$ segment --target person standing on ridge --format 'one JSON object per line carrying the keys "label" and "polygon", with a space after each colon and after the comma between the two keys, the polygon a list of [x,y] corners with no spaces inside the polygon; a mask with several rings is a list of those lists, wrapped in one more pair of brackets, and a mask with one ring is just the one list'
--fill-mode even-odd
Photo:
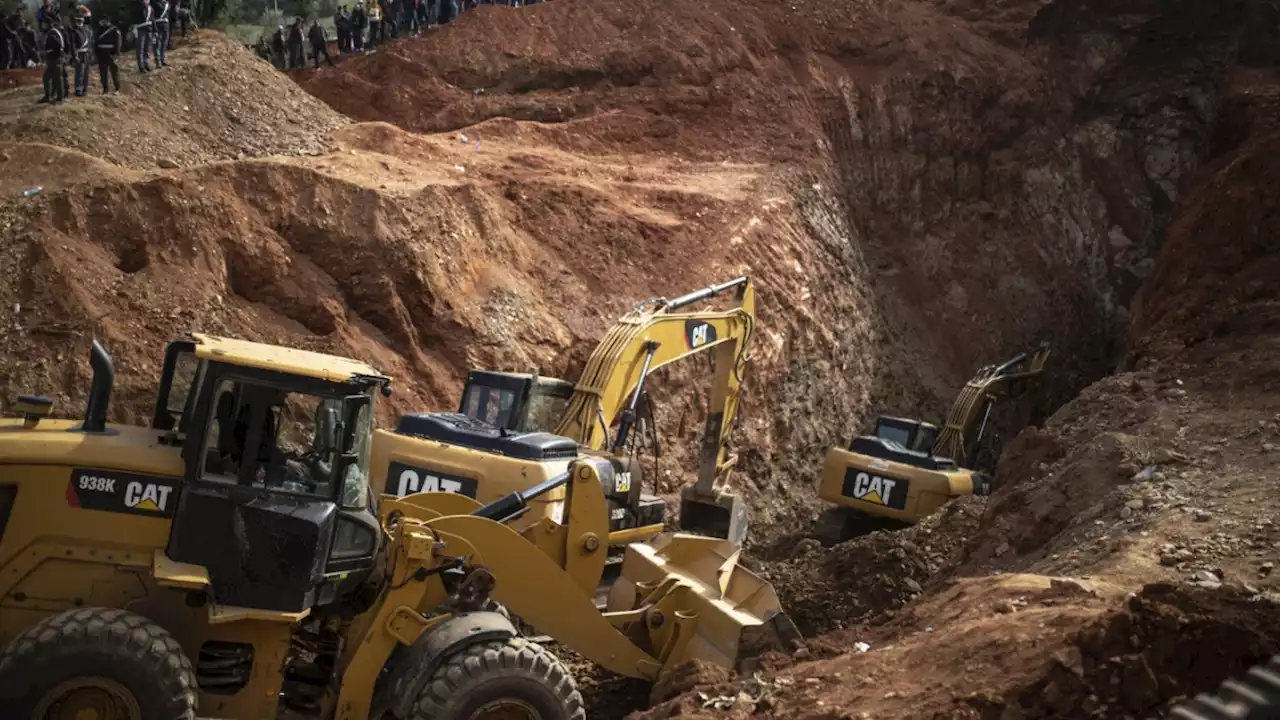
{"label": "person standing on ridge", "polygon": [[279,24],[277,28],[273,34],[271,40],[271,50],[272,62],[278,70],[285,70],[285,57],[284,26]]}
{"label": "person standing on ridge", "polygon": [[8,16],[0,12],[0,70],[7,70],[14,66],[17,50],[18,39],[16,33],[11,29]]}
{"label": "person standing on ridge", "polygon": [[359,52],[363,51],[365,39],[365,33],[368,23],[362,0],[356,0],[353,8],[351,12],[352,46],[353,52]]}
{"label": "person standing on ridge", "polygon": [[315,19],[309,31],[309,36],[312,52],[313,68],[318,70],[320,62],[320,57],[322,54],[330,67],[335,66],[327,50],[327,37],[324,29],[320,24],[318,19]]}
{"label": "person standing on ridge", "polygon": [[[175,0],[172,4],[172,20],[177,22],[179,26],[180,37],[185,40],[187,35],[190,11],[182,0]],[[172,50],[172,42],[170,42],[168,50]]]}
{"label": "person standing on ridge", "polygon": [[349,38],[350,34],[349,19],[346,15],[344,6],[339,5],[335,11],[333,18],[337,40],[337,51],[339,55],[349,51]]}
{"label": "person standing on ridge", "polygon": [[302,18],[298,16],[293,23],[289,26],[287,41],[287,50],[288,54],[287,69],[293,69],[304,67],[304,58]]}
{"label": "person standing on ridge", "polygon": [[74,60],[75,41],[70,23],[63,21],[61,15],[55,9],[54,20],[54,27],[62,36],[63,55],[60,70],[62,95],[65,99],[71,92],[68,73],[68,69]]}
{"label": "person standing on ridge", "polygon": [[82,15],[77,14],[73,19],[72,35],[73,41],[74,81],[75,94],[78,97],[83,97],[87,91],[87,83],[89,60],[93,43],[93,34]]}
{"label": "person standing on ridge", "polygon": [[382,22],[382,8],[378,0],[368,0],[366,4],[366,12],[368,20],[369,30],[366,52],[372,52],[376,47],[378,41],[386,38],[380,37],[383,31]]}
{"label": "person standing on ridge", "polygon": [[52,6],[52,0],[43,0],[42,4],[37,10],[36,14],[37,30],[43,37],[53,26],[53,20],[57,13],[56,9]]}
{"label": "person standing on ridge", "polygon": [[19,44],[22,48],[23,56],[19,67],[34,67],[40,63],[39,39],[34,28],[29,25],[26,19],[15,11],[17,18],[16,26],[19,39]]}
{"label": "person standing on ridge", "polygon": [[152,9],[148,0],[141,0],[141,9],[140,22],[135,26],[136,44],[136,53],[139,73],[150,72],[149,59],[151,52],[150,42],[152,42],[153,22]]}
{"label": "person standing on ridge", "polygon": [[166,51],[170,37],[170,23],[169,14],[170,6],[168,0],[158,0],[154,6],[153,27],[153,47],[156,68],[167,66]]}
{"label": "person standing on ridge", "polygon": [[55,14],[50,16],[48,29],[44,34],[43,38],[46,67],[43,75],[44,95],[38,102],[45,102],[53,104],[60,103],[64,100],[66,95],[65,76],[62,65],[66,46],[64,37],[57,25],[60,21]]}
{"label": "person standing on ridge", "polygon": [[103,94],[108,93],[108,76],[114,84],[114,92],[118,94],[120,90],[119,72],[117,60],[122,51],[123,45],[123,35],[111,20],[110,16],[104,16],[100,22],[100,27],[95,46],[96,57]]}

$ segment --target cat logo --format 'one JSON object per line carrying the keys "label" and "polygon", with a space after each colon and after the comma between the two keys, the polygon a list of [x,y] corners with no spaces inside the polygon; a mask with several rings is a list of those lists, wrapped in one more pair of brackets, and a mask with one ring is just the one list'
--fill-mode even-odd
{"label": "cat logo", "polygon": [[472,498],[476,498],[477,486],[476,480],[431,470],[412,467],[394,461],[390,466],[386,481],[386,492],[400,497],[419,492],[445,492],[462,494]]}
{"label": "cat logo", "polygon": [[615,483],[615,492],[619,494],[625,494],[629,492],[631,487],[631,471],[626,471],[617,473]]}
{"label": "cat logo", "polygon": [[124,500],[125,506],[135,510],[166,514],[168,508],[168,501],[172,490],[171,486],[131,481],[125,486]]}
{"label": "cat logo", "polygon": [[896,509],[905,509],[908,483],[904,480],[889,478],[850,468],[846,473],[842,490],[845,496],[861,501]]}
{"label": "cat logo", "polygon": [[72,473],[66,496],[69,506],[90,510],[164,517],[172,517],[175,509],[179,479],[175,478],[99,469],[75,468]]}
{"label": "cat logo", "polygon": [[691,334],[690,341],[690,345],[695,348],[704,345],[706,342],[707,331],[709,326],[704,324],[694,328]]}
{"label": "cat logo", "polygon": [[685,332],[688,349],[694,350],[704,346],[717,340],[716,328],[712,325],[703,321],[691,320],[687,320],[685,327]]}

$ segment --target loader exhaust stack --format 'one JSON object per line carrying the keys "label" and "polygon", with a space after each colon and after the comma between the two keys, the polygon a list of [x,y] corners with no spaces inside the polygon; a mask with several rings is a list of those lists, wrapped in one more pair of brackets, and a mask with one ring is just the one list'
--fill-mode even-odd
{"label": "loader exhaust stack", "polygon": [[82,428],[86,432],[101,432],[105,430],[109,402],[111,397],[115,373],[113,363],[105,348],[95,339],[92,344],[90,363],[94,373]]}

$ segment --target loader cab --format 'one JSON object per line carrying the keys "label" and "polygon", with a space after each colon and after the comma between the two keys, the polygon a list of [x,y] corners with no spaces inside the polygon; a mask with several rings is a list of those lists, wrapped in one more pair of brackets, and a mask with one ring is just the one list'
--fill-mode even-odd
{"label": "loader cab", "polygon": [[517,432],[553,432],[563,416],[575,388],[574,384],[564,380],[530,374],[473,370],[468,373],[459,412],[489,425]]}
{"label": "loader cab", "polygon": [[196,341],[170,344],[152,426],[181,447],[186,469],[166,553],[174,561],[203,566],[208,571],[216,603],[287,613],[333,604],[349,596],[372,569],[381,536],[368,479],[376,392],[389,393],[388,380],[355,360],[200,335]]}

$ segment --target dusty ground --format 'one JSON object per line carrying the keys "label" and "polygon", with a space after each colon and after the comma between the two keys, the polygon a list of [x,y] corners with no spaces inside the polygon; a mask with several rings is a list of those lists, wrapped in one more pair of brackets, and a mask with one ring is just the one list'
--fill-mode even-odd
{"label": "dusty ground", "polygon": [[[419,40],[289,78],[210,31],[175,52],[173,68],[141,79],[124,68],[125,93],[40,108],[32,86],[0,93],[0,288],[2,397],[42,390],[67,414],[83,408],[89,339],[103,338],[117,359],[114,420],[147,414],[164,341],[189,327],[363,357],[395,376],[398,390],[381,421],[404,409],[452,407],[467,367],[573,373],[607,325],[633,303],[750,273],[760,285],[760,330],[735,445],[741,457],[735,482],[754,510],[753,565],[772,581],[811,641],[747,679],[699,669],[662,688],[647,717],[1133,717],[1160,712],[1170,698],[1208,686],[1279,647],[1272,592],[1279,537],[1271,494],[1280,429],[1274,178],[1279,149],[1273,20],[1252,3],[1056,2],[747,2],[648,6],[604,0],[560,0],[517,11],[486,6]],[[937,417],[972,369],[1043,339],[1055,343],[1047,391],[996,419],[1005,450],[992,498],[956,503],[922,526],[824,549],[802,539],[816,507],[812,490],[823,452],[883,412]],[[705,374],[693,366],[664,373],[657,393],[665,443],[659,488],[669,492],[688,476],[703,412]],[[647,691],[575,660],[595,719],[643,710]],[[1013,435],[1030,418],[1043,426]]]}

